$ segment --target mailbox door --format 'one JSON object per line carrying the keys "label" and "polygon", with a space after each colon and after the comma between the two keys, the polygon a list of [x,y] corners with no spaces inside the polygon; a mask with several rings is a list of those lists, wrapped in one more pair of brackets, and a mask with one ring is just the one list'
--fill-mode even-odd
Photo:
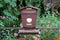
{"label": "mailbox door", "polygon": [[36,9],[28,8],[26,9],[21,10],[21,12],[22,24],[24,28],[35,28],[36,24],[37,11]]}
{"label": "mailbox door", "polygon": [[35,28],[36,24],[36,19],[37,15],[33,14],[28,14],[26,15],[22,15],[22,23],[24,28]]}

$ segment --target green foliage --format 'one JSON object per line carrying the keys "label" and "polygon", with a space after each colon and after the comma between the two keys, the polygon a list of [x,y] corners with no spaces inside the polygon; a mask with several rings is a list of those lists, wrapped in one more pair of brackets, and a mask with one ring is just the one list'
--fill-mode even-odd
{"label": "green foliage", "polygon": [[[20,11],[19,11],[21,7],[23,7],[24,6],[23,1],[25,1],[26,6],[34,6],[39,8],[39,12],[38,15],[39,17],[41,12],[41,8],[42,2],[44,0],[36,0],[38,1],[32,0],[26,0],[28,1],[23,0],[19,0],[20,4],[17,6],[16,2],[18,1],[16,0],[2,0],[4,1],[1,0],[0,3],[1,12],[0,12],[2,17],[2,15],[7,17],[4,19],[2,19],[2,23],[3,22],[5,27],[10,27],[10,26],[13,27],[13,25],[17,25],[18,22],[19,24],[18,26],[20,26],[20,24],[19,22],[22,21],[18,18],[18,15],[20,15]],[[19,5],[19,9],[18,7]],[[6,21],[6,22],[5,23],[5,21]],[[8,21],[8,22],[7,23],[7,21]],[[12,26],[11,25],[12,23]],[[20,21],[19,21],[19,20],[20,20]]]}
{"label": "green foliage", "polygon": [[0,3],[0,7],[3,7],[2,3],[1,5]]}
{"label": "green foliage", "polygon": [[[36,26],[38,28],[56,28],[60,27],[60,16],[59,18],[54,11],[53,14],[50,14],[50,10],[49,12],[50,7],[50,3],[47,4],[44,10],[42,6],[43,0],[19,0],[19,5],[17,6],[16,2],[17,4],[17,0],[0,0],[0,16],[5,16],[5,18],[0,18],[0,28],[9,27],[20,27],[21,19],[17,17],[20,15],[20,8],[26,6],[33,6],[38,8],[38,12]],[[2,35],[1,34],[2,39],[0,40],[16,40],[18,39],[13,36],[14,31],[8,30],[3,30],[1,31],[0,32]],[[58,32],[55,31],[57,30],[53,31],[45,30],[47,31],[41,31],[40,37],[42,38],[40,39],[49,38],[49,40],[54,40],[52,39],[51,38],[58,35]],[[25,33],[24,35],[19,35],[22,37],[26,38],[26,37]],[[30,35],[33,37],[35,35]],[[29,38],[32,40],[33,40],[33,38]],[[42,14],[44,15],[41,15]],[[46,16],[45,17],[45,15],[46,15]],[[15,31],[16,31],[16,30],[15,29]],[[8,33],[8,34],[7,35],[7,33]],[[12,34],[9,34],[10,33]],[[54,34],[56,35],[53,35]],[[49,37],[50,36],[52,37]]]}
{"label": "green foliage", "polygon": [[[60,21],[54,16],[54,14],[52,14],[52,15],[48,14],[46,17],[41,18],[41,21],[40,20],[42,27],[53,28],[54,27],[54,28],[59,26],[56,25],[60,24],[60,23],[59,23]],[[41,21],[42,21],[42,22]]]}
{"label": "green foliage", "polygon": [[[1,15],[0,13],[1,16],[5,16],[5,19],[1,18],[3,19],[0,19],[1,20],[3,20],[0,22],[4,23],[0,25],[3,27],[3,26],[7,27],[13,27],[13,25],[17,25],[18,21],[21,22],[18,20],[21,20],[17,17],[20,15],[19,9],[20,11],[20,8],[17,8],[17,3],[16,5],[17,0],[2,0],[4,1],[1,0],[0,3],[0,7],[1,13],[0,11]],[[19,24],[18,27],[20,24],[19,22]],[[12,26],[11,25],[12,23]]]}
{"label": "green foliage", "polygon": [[0,20],[0,28],[4,27],[4,23]]}
{"label": "green foliage", "polygon": [[[17,40],[13,35],[13,30],[2,30],[0,31],[1,33],[1,40]],[[10,34],[10,32],[11,32],[11,33]],[[2,37],[2,35],[3,35],[3,36]]]}
{"label": "green foliage", "polygon": [[56,40],[54,38],[56,37],[57,38],[59,34],[58,35],[58,30],[44,30],[46,31],[42,30],[41,31],[41,35],[40,33],[41,39],[46,39],[47,38],[49,40]]}
{"label": "green foliage", "polygon": [[[47,4],[45,10],[45,15],[47,16],[43,16],[41,19],[38,15],[37,20],[37,25],[36,26],[40,28],[56,28],[60,27],[60,20],[57,20],[60,18],[57,18],[57,16],[55,12],[52,13],[54,14],[50,14],[50,10],[49,12],[50,7],[49,9],[50,4],[51,3]],[[38,11],[38,13],[39,13],[39,12]]]}

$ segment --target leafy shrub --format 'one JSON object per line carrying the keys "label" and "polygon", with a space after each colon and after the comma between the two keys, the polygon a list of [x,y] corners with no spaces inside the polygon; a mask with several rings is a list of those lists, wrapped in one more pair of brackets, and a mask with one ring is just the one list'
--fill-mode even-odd
{"label": "leafy shrub", "polygon": [[[9,27],[20,27],[21,20],[19,16],[19,19],[18,17],[20,14],[20,8],[26,6],[33,6],[38,8],[38,12],[36,26],[38,28],[52,28],[55,27],[53,28],[57,27],[56,28],[60,27],[60,18],[59,20],[60,16],[58,19],[58,17],[54,11],[52,15],[51,15],[49,10],[50,8],[50,3],[46,5],[45,11],[43,8],[43,3],[42,5],[43,1],[44,0],[0,0],[0,16],[5,16],[5,18],[0,18],[0,28]],[[0,35],[2,39],[0,40],[18,40],[13,36],[14,30],[13,32],[10,30],[0,30],[0,33],[3,35]],[[55,35],[52,35],[53,32],[56,33],[58,33],[53,31],[46,30],[44,34],[44,32],[45,31],[40,31],[43,32],[41,35],[40,33],[41,38],[47,38],[48,36],[49,40],[53,40],[54,39],[50,39]],[[24,34],[25,35],[21,35],[21,37],[25,37],[26,39],[26,35]],[[49,37],[50,34],[51,37]],[[33,34],[32,36],[34,36]],[[32,38],[30,39],[32,40]],[[43,14],[43,15],[42,16],[42,14]],[[15,31],[16,31],[16,30],[15,29]],[[7,35],[7,33],[8,33],[8,34]],[[10,35],[10,33],[11,33],[11,34]],[[48,34],[48,35],[47,36],[47,34]],[[43,36],[42,37],[42,35],[43,35]]]}
{"label": "leafy shrub", "polygon": [[[3,27],[4,24],[5,27],[13,27],[13,25],[16,25],[16,27],[19,20],[18,15],[20,15],[20,11],[19,13],[20,8],[17,8],[17,3],[16,5],[17,0],[0,0],[0,14],[1,12],[0,16],[5,16],[4,20],[3,18],[2,20],[1,26]],[[3,24],[2,26],[2,22]],[[20,24],[20,23],[19,22],[19,24]],[[18,26],[19,26],[19,25],[18,24]]]}
{"label": "leafy shrub", "polygon": [[38,15],[37,20],[37,25],[36,26],[40,28],[56,28],[60,27],[60,20],[57,19],[59,19],[54,11],[53,14],[50,14],[49,8],[50,10],[49,6],[50,4],[51,3],[47,4],[45,11],[46,17],[44,14],[44,16],[40,18]]}

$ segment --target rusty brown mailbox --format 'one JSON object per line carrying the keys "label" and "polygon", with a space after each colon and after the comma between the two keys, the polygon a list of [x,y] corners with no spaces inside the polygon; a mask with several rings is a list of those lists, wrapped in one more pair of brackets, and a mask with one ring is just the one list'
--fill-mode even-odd
{"label": "rusty brown mailbox", "polygon": [[37,8],[36,7],[28,6],[26,7],[24,7],[20,9],[21,13],[22,22],[23,28],[35,28],[36,24],[37,12]]}

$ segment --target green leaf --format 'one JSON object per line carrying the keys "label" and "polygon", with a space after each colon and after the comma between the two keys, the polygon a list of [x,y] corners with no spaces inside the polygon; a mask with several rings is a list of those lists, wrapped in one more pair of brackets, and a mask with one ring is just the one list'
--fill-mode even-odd
{"label": "green leaf", "polygon": [[10,17],[14,20],[16,20],[17,19],[18,21],[17,17],[13,16]]}
{"label": "green leaf", "polygon": [[10,4],[12,7],[16,7],[16,3],[15,2],[11,2]]}
{"label": "green leaf", "polygon": [[20,15],[20,12],[18,11],[13,12],[16,14],[14,15]]}
{"label": "green leaf", "polygon": [[0,0],[1,1],[3,0]]}
{"label": "green leaf", "polygon": [[12,2],[16,2],[18,0],[12,0]]}
{"label": "green leaf", "polygon": [[3,6],[0,2],[0,7],[4,7]]}
{"label": "green leaf", "polygon": [[12,1],[10,0],[4,0],[5,3],[10,3]]}
{"label": "green leaf", "polygon": [[1,20],[0,22],[0,28],[3,28],[4,26],[4,24]]}
{"label": "green leaf", "polygon": [[3,13],[7,16],[11,16],[11,14],[12,13],[8,12],[8,10],[4,10]]}

